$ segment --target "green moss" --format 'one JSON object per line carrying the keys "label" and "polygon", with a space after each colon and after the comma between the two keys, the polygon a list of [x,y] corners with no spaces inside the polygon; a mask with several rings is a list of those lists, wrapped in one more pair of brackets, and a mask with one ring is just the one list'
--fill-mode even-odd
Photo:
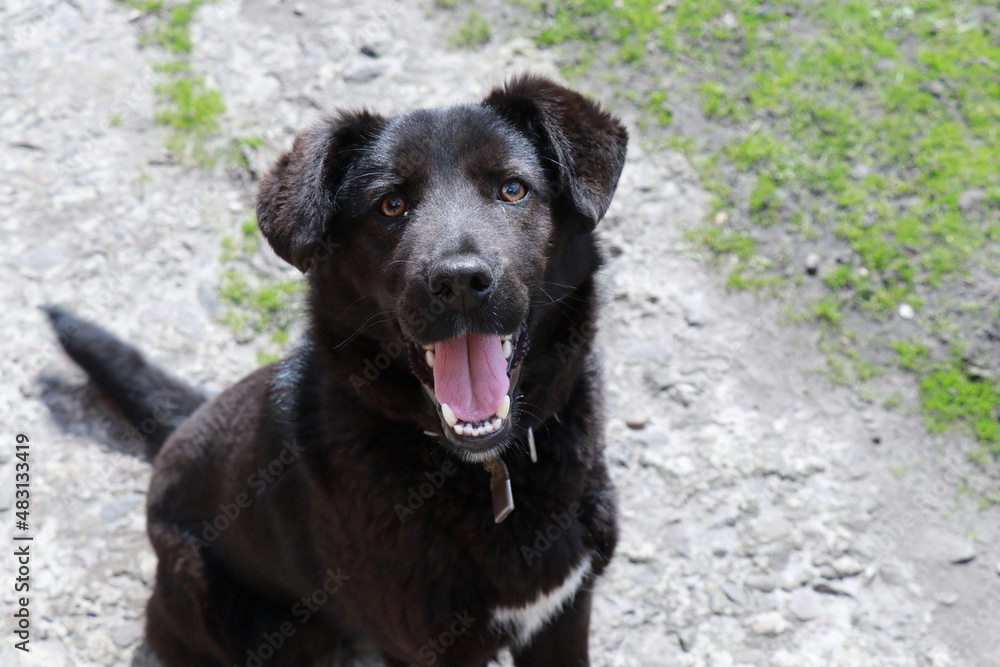
{"label": "green moss", "polygon": [[254,268],[252,260],[258,249],[258,234],[256,217],[251,217],[241,223],[236,233],[223,236],[220,258],[224,266],[217,291],[224,308],[220,320],[236,333],[238,340],[245,342],[255,341],[258,346],[258,361],[268,363],[280,357],[289,342],[291,327],[302,316],[305,288],[302,279],[275,279]]}
{"label": "green moss", "polygon": [[928,366],[930,359],[930,349],[925,345],[912,339],[909,340],[898,339],[891,341],[890,345],[897,355],[897,361],[902,368],[919,373],[925,370]]}
{"label": "green moss", "polygon": [[925,411],[927,426],[931,431],[940,431],[959,425],[966,425],[970,427],[984,447],[995,455],[1000,454],[1000,418],[997,413],[1000,403],[1000,385],[970,375],[960,360],[955,359],[929,373],[920,383],[920,393]]}
{"label": "green moss", "polygon": [[819,300],[815,305],[814,309],[814,313],[817,320],[826,325],[838,328],[843,324],[844,318],[842,300],[834,296],[830,296]]}
{"label": "green moss", "polygon": [[193,69],[189,59],[194,47],[191,35],[191,28],[199,8],[215,0],[188,0],[169,4],[160,0],[125,0],[126,4],[152,16],[154,20],[143,36],[142,42],[160,47],[171,59],[154,64],[154,69],[164,77],[156,87],[158,102],[155,120],[173,130],[165,144],[183,163],[209,166],[215,163],[215,155],[205,147],[209,139],[219,131],[219,119],[226,109],[221,93],[206,84],[204,77]]}
{"label": "green moss", "polygon": [[225,151],[225,162],[233,167],[240,168],[245,168],[250,166],[250,162],[246,154],[247,149],[255,150],[260,148],[263,144],[263,138],[250,136],[248,137],[239,137],[231,140],[228,145]]}
{"label": "green moss", "polygon": [[219,130],[219,118],[225,110],[225,104],[219,91],[208,87],[201,76],[185,71],[171,75],[164,83],[156,85],[156,91],[164,102],[154,116],[156,121],[174,130],[165,145],[184,162],[208,166],[214,163],[215,157],[205,146],[207,139]]}
{"label": "green moss", "polygon": [[166,99],[168,106],[157,113],[155,117],[157,121],[181,133],[205,134],[218,129],[219,117],[225,110],[225,104],[219,91],[208,87],[200,75],[187,74],[173,77],[156,87],[156,91]]}
{"label": "green moss", "polygon": [[282,358],[280,354],[269,350],[259,349],[256,353],[256,357],[258,365],[262,366],[270,364],[280,360]]}
{"label": "green moss", "polygon": [[469,13],[464,23],[454,32],[448,36],[448,42],[454,48],[473,49],[488,42],[491,35],[489,23],[478,10],[472,9]]}
{"label": "green moss", "polygon": [[641,107],[648,113],[644,120],[658,124],[661,126],[667,126],[672,122],[673,114],[668,107],[666,103],[667,95],[666,91],[660,90],[654,90],[647,95]]}

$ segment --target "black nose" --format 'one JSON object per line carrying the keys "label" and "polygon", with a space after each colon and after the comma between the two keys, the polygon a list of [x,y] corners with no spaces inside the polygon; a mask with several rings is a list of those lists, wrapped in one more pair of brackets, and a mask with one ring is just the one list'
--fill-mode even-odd
{"label": "black nose", "polygon": [[468,310],[481,305],[492,289],[492,276],[489,266],[481,259],[474,256],[463,255],[443,259],[431,269],[428,284],[430,292],[444,301],[448,307],[457,310]]}

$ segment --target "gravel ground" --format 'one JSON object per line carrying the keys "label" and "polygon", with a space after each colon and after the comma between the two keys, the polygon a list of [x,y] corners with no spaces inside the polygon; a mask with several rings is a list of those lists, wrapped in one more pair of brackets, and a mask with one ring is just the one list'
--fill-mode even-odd
{"label": "gravel ground", "polygon": [[[475,100],[514,69],[556,74],[553,58],[523,40],[490,44],[474,52],[446,49],[446,27],[423,6],[378,0],[294,5],[266,0],[226,0],[200,10],[193,63],[226,98],[225,135],[265,138],[247,173],[178,167],[163,154],[166,131],[152,122],[155,52],[137,45],[143,19],[118,2],[83,0],[38,5],[14,0],[1,9],[0,201],[3,254],[0,411],[5,443],[0,449],[0,535],[14,546],[14,434],[31,437],[31,653],[14,649],[13,547],[4,548],[1,665],[153,665],[142,643],[142,615],[155,563],[144,533],[144,499],[150,466],[92,389],[59,352],[37,305],[64,303],[136,344],[178,375],[213,392],[254,368],[254,351],[218,322],[219,236],[250,215],[255,180],[299,129],[332,108],[367,106],[383,111]],[[996,489],[998,473],[972,467],[964,458],[975,444],[961,436],[928,436],[917,415],[885,411],[823,381],[812,332],[782,325],[783,304],[729,293],[681,234],[703,218],[708,197],[679,153],[645,154],[634,141],[618,195],[601,230],[610,254],[602,335],[607,373],[609,458],[621,493],[623,538],[617,557],[598,590],[591,641],[594,665],[998,665],[1000,655],[1000,506],[982,510],[959,488]]]}

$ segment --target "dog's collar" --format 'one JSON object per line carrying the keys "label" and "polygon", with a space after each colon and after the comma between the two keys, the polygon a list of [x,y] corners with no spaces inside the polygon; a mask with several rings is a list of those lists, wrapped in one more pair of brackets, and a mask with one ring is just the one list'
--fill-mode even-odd
{"label": "dog's collar", "polygon": [[[508,468],[501,458],[497,457],[485,460],[483,464],[484,469],[490,474],[490,485],[495,523],[500,523],[515,509]],[[537,451],[532,427],[527,427],[527,439],[532,463],[537,462]],[[427,436],[438,436],[436,432],[424,431]]]}
{"label": "dog's collar", "polygon": [[[495,523],[501,523],[514,509],[514,503],[511,486],[509,472],[501,458],[487,459],[483,464],[485,469],[491,476],[490,485]],[[537,462],[537,452],[532,427],[527,427],[527,438],[532,463]]]}
{"label": "dog's collar", "polygon": [[494,516],[495,523],[501,523],[514,509],[514,502],[511,487],[509,471],[500,457],[484,461],[483,466],[491,476],[490,484]]}

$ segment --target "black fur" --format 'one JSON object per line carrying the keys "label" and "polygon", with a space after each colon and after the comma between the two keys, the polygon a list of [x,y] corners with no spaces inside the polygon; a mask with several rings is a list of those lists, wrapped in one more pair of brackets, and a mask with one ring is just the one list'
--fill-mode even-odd
{"label": "black fur", "polygon": [[[494,91],[481,103],[385,118],[366,112],[341,114],[302,134],[261,185],[258,212],[261,230],[279,255],[307,273],[311,330],[293,357],[257,371],[194,412],[176,431],[158,454],[149,495],[149,535],[160,560],[155,589],[147,610],[147,638],[160,659],[169,666],[250,665],[262,646],[280,643],[263,665],[308,665],[342,639],[360,635],[375,641],[387,665],[484,666],[503,646],[511,646],[517,666],[586,665],[591,588],[612,555],[616,540],[614,494],[605,468],[599,370],[592,350],[600,254],[590,233],[610,203],[625,156],[626,133],[618,122],[589,100],[543,78],[521,77]],[[492,436],[462,437],[447,426],[427,384],[432,381],[421,347],[468,332],[512,336],[510,418]],[[181,387],[144,363],[138,354],[94,327],[93,334],[71,338],[67,348],[133,421],[148,413],[132,382],[138,375],[140,394]],[[563,609],[526,643],[511,628],[490,622],[495,609],[520,607],[557,588],[576,565],[591,562],[583,583]],[[509,467],[516,509],[504,522],[494,523],[487,473],[475,460],[500,456]],[[386,217],[379,204],[389,194],[406,200],[406,215]],[[525,186],[526,196],[513,202],[498,196],[512,178]],[[532,464],[525,445],[529,426],[537,440],[538,462]],[[303,595],[325,600],[310,610]],[[193,394],[184,393],[188,409],[198,406]]]}

